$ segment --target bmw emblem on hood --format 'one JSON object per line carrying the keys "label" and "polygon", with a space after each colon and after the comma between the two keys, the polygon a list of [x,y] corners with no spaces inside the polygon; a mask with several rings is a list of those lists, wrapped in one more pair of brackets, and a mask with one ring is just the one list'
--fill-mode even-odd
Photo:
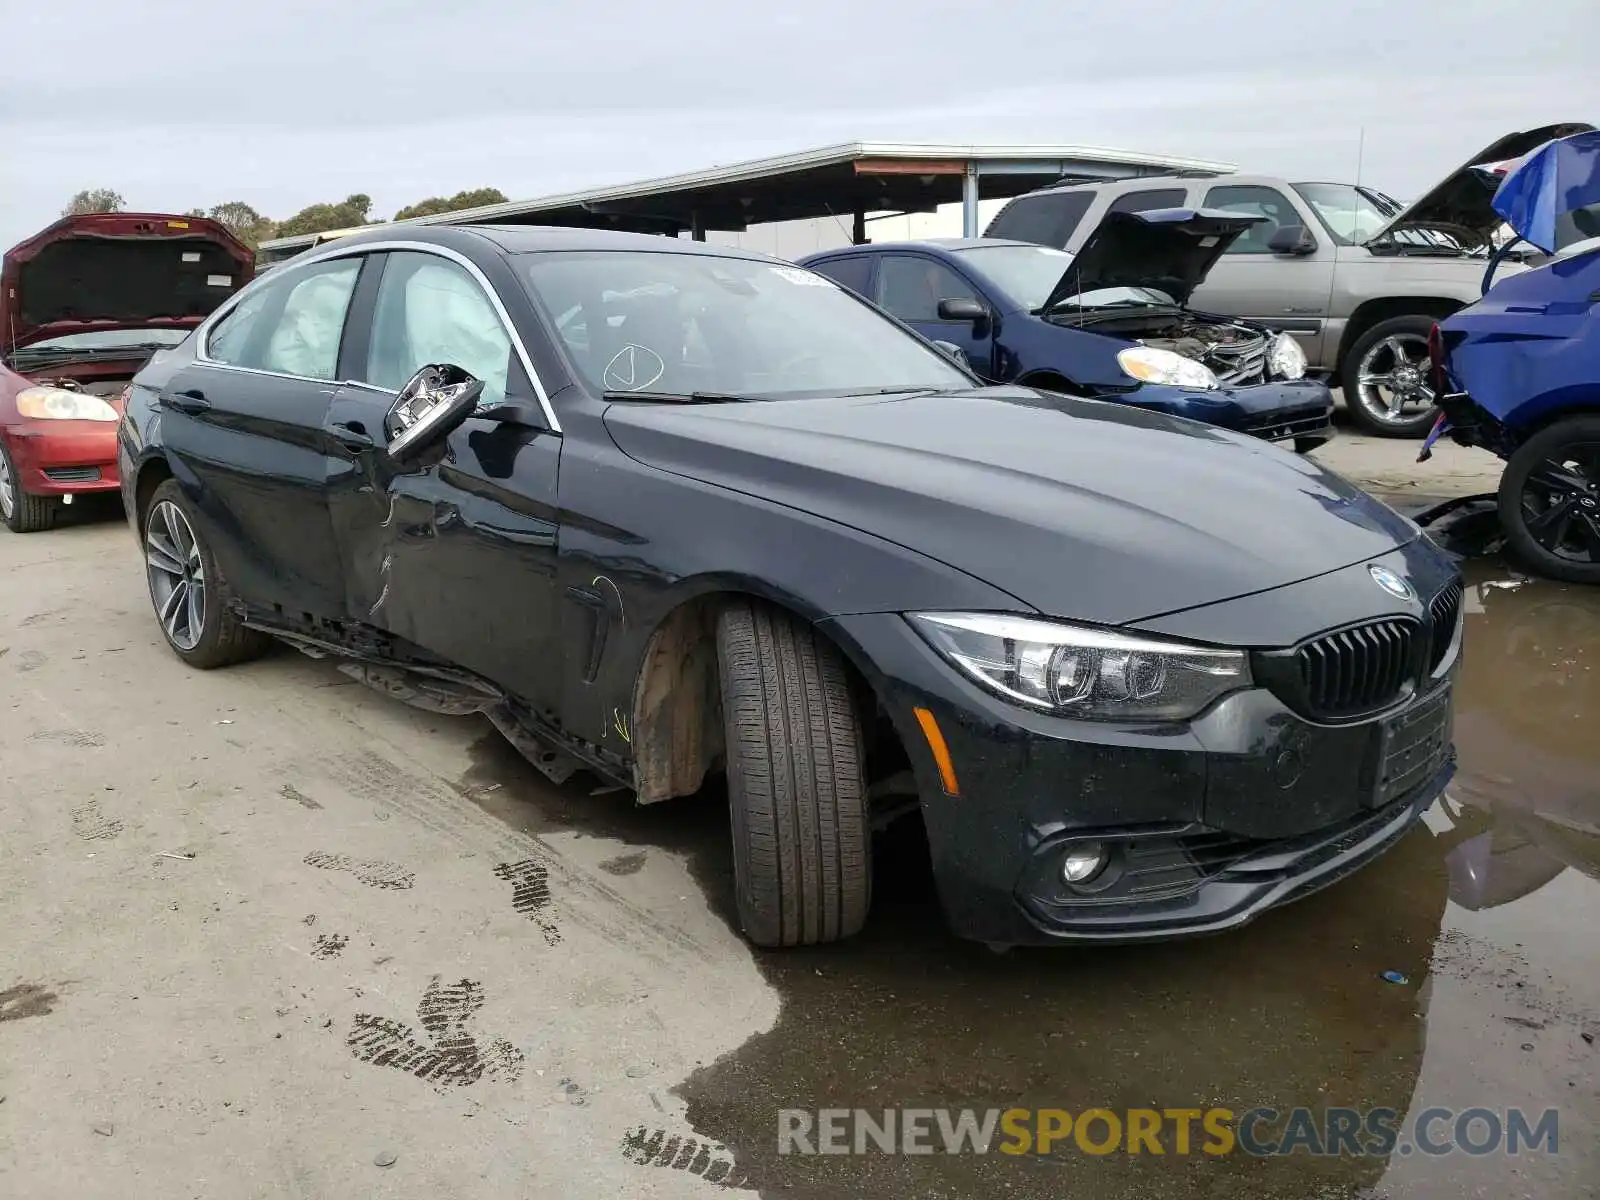
{"label": "bmw emblem on hood", "polygon": [[1415,592],[1408,582],[1391,570],[1381,565],[1369,564],[1367,570],[1377,585],[1392,596],[1401,600],[1411,600],[1415,598]]}

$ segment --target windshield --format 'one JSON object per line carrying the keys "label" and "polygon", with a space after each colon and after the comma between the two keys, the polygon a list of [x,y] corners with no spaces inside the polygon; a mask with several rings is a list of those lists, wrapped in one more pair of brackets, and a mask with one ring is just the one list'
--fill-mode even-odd
{"label": "windshield", "polygon": [[962,389],[974,382],[943,355],[825,277],[801,268],[767,261],[676,252],[535,252],[520,258],[519,276],[552,319],[576,368],[596,391],[686,395],[698,393],[769,399],[812,395]]}
{"label": "windshield", "polygon": [[[967,247],[954,251],[957,256],[969,262],[1014,302],[1034,313],[1042,308],[1074,259],[1072,253],[1043,247],[1012,245],[999,245],[991,247]],[[1176,304],[1172,298],[1159,290],[1140,287],[1109,287],[1069,295],[1056,305],[1081,309]]]}
{"label": "windshield", "polygon": [[1318,183],[1302,183],[1291,185],[1310,205],[1331,236],[1345,244],[1363,244],[1389,222],[1400,209],[1388,207],[1378,199],[1378,194],[1346,184]]}
{"label": "windshield", "polygon": [[191,330],[163,327],[148,329],[123,329],[74,333],[42,340],[29,344],[28,350],[98,350],[133,347],[146,347],[153,344],[176,346],[189,336]]}
{"label": "windshield", "polygon": [[[1367,188],[1344,184],[1318,183],[1302,183],[1291,185],[1309,204],[1331,236],[1340,244],[1364,244],[1404,209],[1402,204],[1383,193]],[[1435,252],[1464,253],[1465,249],[1458,240],[1443,230],[1419,227],[1394,230],[1389,238],[1398,244]]]}

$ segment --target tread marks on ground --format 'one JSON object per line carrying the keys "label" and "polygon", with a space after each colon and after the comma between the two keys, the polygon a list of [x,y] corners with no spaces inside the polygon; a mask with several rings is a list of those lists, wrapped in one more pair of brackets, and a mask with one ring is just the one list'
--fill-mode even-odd
{"label": "tread marks on ground", "polygon": [[415,878],[414,873],[397,864],[381,860],[358,860],[344,854],[315,851],[305,856],[305,864],[319,869],[350,872],[364,885],[393,890],[403,890],[412,888]]}
{"label": "tread marks on ground", "polygon": [[72,809],[70,815],[74,833],[82,839],[91,841],[108,840],[119,835],[125,827],[121,821],[103,816],[99,800],[91,800]]}
{"label": "tread marks on ground", "polygon": [[484,1004],[483,984],[465,979],[445,986],[437,975],[432,977],[416,1009],[423,1035],[394,1019],[368,1014],[357,1014],[345,1041],[358,1061],[401,1070],[438,1085],[468,1086],[487,1076],[515,1082],[523,1068],[524,1054],[505,1040],[495,1039],[482,1046],[467,1027]]}
{"label": "tread marks on ground", "polygon": [[316,935],[311,953],[314,957],[322,959],[331,959],[339,956],[348,943],[348,939],[346,935],[334,933]]}
{"label": "tread marks on ground", "polygon": [[496,877],[511,883],[513,887],[512,905],[515,911],[528,917],[537,924],[549,945],[554,945],[561,941],[561,934],[549,911],[552,899],[548,881],[548,868],[530,857],[514,863],[500,863],[493,869]]}
{"label": "tread marks on ground", "polygon": [[[409,771],[372,750],[356,750],[285,763],[284,773],[299,777],[313,771],[357,797],[381,804],[473,853],[495,854],[510,862],[529,857],[543,865],[569,902],[564,906],[565,918],[677,975],[689,970],[684,957],[711,962],[712,953],[685,931],[630,900],[599,879],[567,862],[540,838],[507,828],[500,820],[463,800],[458,791],[431,773]],[[600,903],[572,904],[573,898]]]}
{"label": "tread marks on ground", "polygon": [[746,1182],[745,1177],[738,1173],[732,1156],[725,1146],[688,1135],[670,1135],[663,1129],[648,1129],[643,1125],[629,1130],[621,1141],[620,1148],[624,1158],[638,1165],[681,1170],[701,1177],[707,1182],[730,1188],[742,1187]]}

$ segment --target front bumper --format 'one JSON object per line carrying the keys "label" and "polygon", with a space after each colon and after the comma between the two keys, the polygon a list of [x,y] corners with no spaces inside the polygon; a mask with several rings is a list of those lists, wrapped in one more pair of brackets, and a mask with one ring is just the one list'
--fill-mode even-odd
{"label": "front bumper", "polygon": [[1196,420],[1271,441],[1291,441],[1304,450],[1332,439],[1334,402],[1328,385],[1311,379],[1200,391],[1157,385],[1145,385],[1122,397],[1125,402]]}
{"label": "front bumper", "polygon": [[[1370,719],[1334,724],[1307,719],[1264,685],[1233,693],[1187,724],[1158,726],[1070,720],[1020,708],[992,696],[944,661],[897,614],[832,618],[823,624],[867,670],[913,762],[942,907],[955,934],[999,945],[1137,941],[1223,931],[1337,881],[1391,848],[1444,789],[1454,771],[1451,693],[1460,653],[1453,651],[1411,699]],[[1074,888],[1060,881],[1060,865],[1069,847],[1088,840],[1113,846],[1112,863],[1090,887]],[[949,794],[915,711],[919,707],[931,713],[946,743],[958,789]],[[1425,596],[1434,595],[1432,582],[1416,581]]]}
{"label": "front bumper", "polygon": [[6,444],[18,474],[17,485],[26,493],[44,496],[59,496],[117,490],[120,485],[115,422],[36,420],[22,422],[5,430]]}

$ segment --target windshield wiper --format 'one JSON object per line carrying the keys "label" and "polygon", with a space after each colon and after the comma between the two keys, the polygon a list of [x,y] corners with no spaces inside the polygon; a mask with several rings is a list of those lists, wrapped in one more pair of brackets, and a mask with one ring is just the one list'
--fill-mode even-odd
{"label": "windshield wiper", "polygon": [[707,391],[669,392],[640,390],[636,391],[604,391],[601,396],[607,401],[626,402],[655,402],[693,404],[744,402],[751,400],[751,396]]}
{"label": "windshield wiper", "polygon": [[1047,309],[1041,311],[1043,315],[1069,309],[1085,313],[1091,313],[1116,309],[1154,307],[1166,307],[1156,302],[1140,300],[1120,300],[1091,305],[1076,305],[1070,298],[1058,302]]}
{"label": "windshield wiper", "polygon": [[842,391],[831,394],[841,397],[853,397],[873,395],[890,395],[935,394],[945,390],[950,390],[931,385],[911,385],[882,387],[860,390]]}
{"label": "windshield wiper", "polygon": [[147,342],[98,347],[22,347],[13,352],[12,361],[53,362],[89,361],[97,359],[118,359],[172,348],[178,343]]}

